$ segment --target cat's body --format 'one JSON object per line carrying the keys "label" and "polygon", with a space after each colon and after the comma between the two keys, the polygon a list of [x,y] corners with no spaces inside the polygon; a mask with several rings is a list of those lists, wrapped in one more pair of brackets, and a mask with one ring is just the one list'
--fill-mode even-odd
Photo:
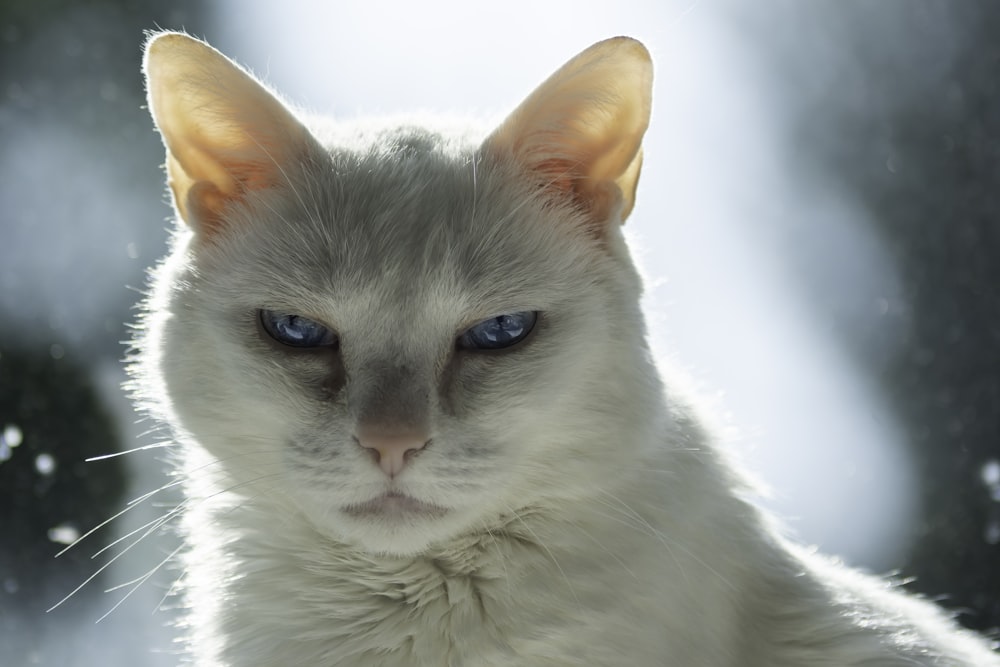
{"label": "cat's body", "polygon": [[624,665],[678,667],[1000,665],[982,640],[958,630],[937,608],[786,544],[751,504],[686,399],[660,378],[649,356],[638,302],[641,286],[618,226],[632,207],[649,107],[650,64],[642,45],[623,38],[597,44],[560,70],[481,144],[409,127],[356,132],[316,123],[307,129],[268,92],[210,48],[183,35],[166,34],[151,41],[146,62],[151,108],[167,145],[170,183],[181,219],[173,253],[156,272],[135,371],[146,407],[175,428],[186,491],[184,585],[189,611],[185,629],[197,665],[415,666]]}

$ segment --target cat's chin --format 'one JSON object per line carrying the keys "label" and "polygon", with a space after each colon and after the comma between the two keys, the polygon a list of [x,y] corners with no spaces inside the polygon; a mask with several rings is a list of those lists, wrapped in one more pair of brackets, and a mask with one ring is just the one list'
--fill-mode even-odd
{"label": "cat's chin", "polygon": [[410,494],[395,490],[387,490],[369,498],[332,507],[320,514],[307,510],[306,514],[310,516],[317,529],[335,539],[350,544],[364,552],[396,556],[416,556],[428,550],[433,544],[446,541],[462,530],[468,521],[461,511],[432,503]]}
{"label": "cat's chin", "polygon": [[347,505],[341,508],[341,512],[356,519],[385,522],[406,521],[411,521],[415,519],[432,519],[444,517],[449,512],[447,508],[425,502],[411,496],[396,492],[387,492],[364,502]]}

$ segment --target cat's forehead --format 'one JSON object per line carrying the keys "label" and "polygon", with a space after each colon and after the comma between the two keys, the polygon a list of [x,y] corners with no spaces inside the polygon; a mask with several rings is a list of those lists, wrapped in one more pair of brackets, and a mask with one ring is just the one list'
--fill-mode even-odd
{"label": "cat's forehead", "polygon": [[413,127],[379,133],[369,144],[330,148],[329,160],[313,165],[281,198],[260,207],[262,214],[253,226],[262,239],[258,260],[267,267],[273,290],[296,300],[332,299],[342,304],[353,303],[360,312],[405,312],[416,307],[467,310],[483,315],[515,308],[537,308],[579,273],[580,239],[570,225],[562,224],[534,190],[508,170],[487,163],[474,148],[463,147],[443,135]]}

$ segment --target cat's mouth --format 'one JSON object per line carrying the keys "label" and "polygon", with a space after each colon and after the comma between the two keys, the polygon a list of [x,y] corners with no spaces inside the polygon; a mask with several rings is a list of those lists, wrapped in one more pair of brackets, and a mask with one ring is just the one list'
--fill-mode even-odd
{"label": "cat's mouth", "polygon": [[356,518],[395,517],[415,517],[434,518],[444,516],[449,510],[443,507],[424,502],[410,496],[397,492],[391,491],[361,503],[347,505],[341,509],[344,513]]}

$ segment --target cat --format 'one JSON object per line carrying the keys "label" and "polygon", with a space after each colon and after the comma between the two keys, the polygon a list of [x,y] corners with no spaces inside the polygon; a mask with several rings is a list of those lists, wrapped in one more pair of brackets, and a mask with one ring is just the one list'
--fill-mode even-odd
{"label": "cat", "polygon": [[182,577],[185,641],[195,665],[446,666],[875,667],[1000,665],[987,641],[961,629],[939,608],[787,541],[748,497],[748,488],[715,447],[710,420],[670,374],[653,365],[639,302],[641,283],[620,228],[633,209],[651,105],[652,62],[643,44],[623,36],[594,44],[556,71],[495,128],[484,133],[415,121],[341,124],[300,114],[214,48],[181,32],[152,34],[144,59],[149,108],[165,145],[168,182],[178,220],[170,254],[153,272],[131,370],[138,403],[173,431],[177,475],[184,481]]}

